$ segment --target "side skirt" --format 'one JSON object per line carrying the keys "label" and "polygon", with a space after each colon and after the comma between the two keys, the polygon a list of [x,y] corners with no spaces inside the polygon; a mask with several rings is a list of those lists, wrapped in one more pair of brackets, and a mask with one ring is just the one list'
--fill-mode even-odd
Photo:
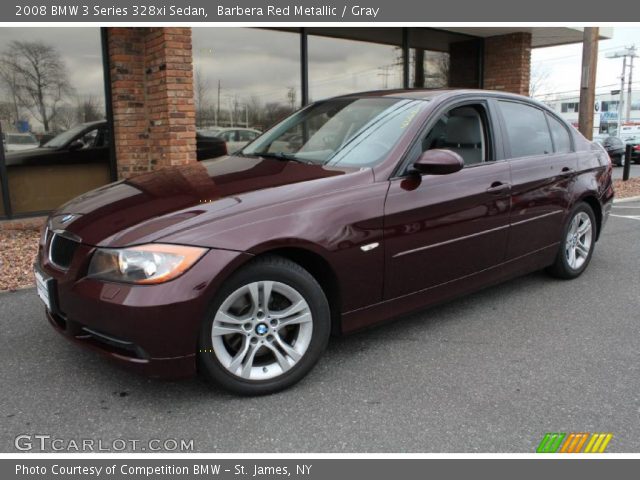
{"label": "side skirt", "polygon": [[523,256],[467,276],[419,291],[342,314],[342,333],[351,333],[395,318],[404,315],[415,312],[482,289],[491,286],[498,284],[510,279],[545,268],[554,262],[558,249],[559,243],[557,243]]}

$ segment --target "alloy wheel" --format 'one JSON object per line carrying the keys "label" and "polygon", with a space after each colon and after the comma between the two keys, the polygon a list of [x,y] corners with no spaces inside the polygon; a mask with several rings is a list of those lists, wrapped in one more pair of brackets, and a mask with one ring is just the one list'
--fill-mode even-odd
{"label": "alloy wheel", "polygon": [[569,227],[565,243],[565,254],[567,263],[571,269],[576,270],[580,269],[588,259],[592,247],[593,237],[593,228],[591,219],[587,213],[580,211],[573,218]]}
{"label": "alloy wheel", "polygon": [[227,371],[245,380],[265,380],[280,376],[291,369],[301,360],[310,344],[313,330],[313,319],[309,305],[302,295],[294,288],[284,283],[275,281],[256,281],[243,286],[233,292],[223,301],[214,318],[211,331],[212,349],[218,360]]}

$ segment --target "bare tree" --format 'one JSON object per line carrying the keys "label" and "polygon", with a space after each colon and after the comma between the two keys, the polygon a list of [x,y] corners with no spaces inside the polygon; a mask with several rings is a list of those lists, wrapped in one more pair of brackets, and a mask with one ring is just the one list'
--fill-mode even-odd
{"label": "bare tree", "polygon": [[87,96],[78,97],[76,104],[77,119],[78,123],[82,123],[96,121],[105,118],[104,107],[100,98],[93,95],[85,95]]}
{"label": "bare tree", "polygon": [[72,90],[67,75],[64,63],[59,53],[55,48],[40,41],[12,41],[0,57],[0,69],[2,78],[7,85],[7,79],[14,79],[14,83],[10,87],[18,103],[27,110],[37,121],[41,122],[45,131],[49,132],[52,120],[56,117],[58,107],[65,97],[71,94]]}
{"label": "bare tree", "polygon": [[267,102],[264,107],[264,123],[267,127],[271,126],[291,113],[292,109],[287,105],[277,102]]}
{"label": "bare tree", "polygon": [[449,71],[450,67],[449,56],[448,52],[431,51],[418,48],[415,48],[413,56],[410,60],[413,71],[413,88],[442,88],[449,86]]}
{"label": "bare tree", "polygon": [[56,115],[54,120],[52,120],[50,127],[53,132],[61,131],[65,131],[69,129],[78,123],[77,119],[78,115],[77,109],[72,105],[68,104],[64,104],[59,106],[56,110]]}
{"label": "bare tree", "polygon": [[426,52],[427,74],[425,83],[425,87],[430,88],[441,88],[449,86],[450,58],[449,53],[443,52]]}
{"label": "bare tree", "polygon": [[8,69],[4,63],[0,63],[0,79],[3,88],[8,94],[12,108],[11,114],[12,112],[13,119],[11,123],[15,125],[20,118],[20,112],[19,103],[17,95],[17,81],[15,72]]}
{"label": "bare tree", "polygon": [[532,97],[539,95],[545,91],[552,90],[552,86],[550,82],[551,70],[547,66],[536,64],[531,67],[529,89],[529,96]]}

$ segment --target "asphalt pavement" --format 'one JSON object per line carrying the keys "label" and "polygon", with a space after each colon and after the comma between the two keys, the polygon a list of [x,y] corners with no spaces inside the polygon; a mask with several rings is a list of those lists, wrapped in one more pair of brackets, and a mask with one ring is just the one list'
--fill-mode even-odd
{"label": "asphalt pavement", "polygon": [[[630,168],[630,178],[639,177],[640,177],[640,164],[631,163]],[[622,179],[623,175],[623,167],[620,167],[614,166],[613,173],[613,178],[617,180],[618,179]]]}
{"label": "asphalt pavement", "polygon": [[613,432],[608,452],[640,452],[640,202],[617,204],[585,274],[574,281],[560,281],[535,273],[362,333],[332,340],[327,353],[308,377],[292,389],[268,397],[237,398],[196,379],[174,382],[150,380],[116,366],[100,356],[72,345],[51,329],[43,317],[42,306],[33,289],[0,295],[0,452],[15,452],[14,438],[21,434],[43,434],[64,440],[97,439],[109,444],[116,439],[193,439],[194,450],[206,452],[533,452],[546,432]]}

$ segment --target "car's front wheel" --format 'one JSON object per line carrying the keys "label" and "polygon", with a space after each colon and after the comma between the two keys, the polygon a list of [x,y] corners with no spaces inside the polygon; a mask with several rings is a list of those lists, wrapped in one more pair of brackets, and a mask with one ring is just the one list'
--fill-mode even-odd
{"label": "car's front wheel", "polygon": [[592,209],[587,203],[579,203],[574,208],[569,216],[569,220],[564,229],[563,239],[554,264],[549,267],[548,271],[554,276],[566,279],[571,279],[580,275],[587,267],[591,259],[595,245],[596,235],[596,228],[595,217]]}
{"label": "car's front wheel", "polygon": [[214,300],[212,308],[201,329],[198,355],[200,368],[214,382],[233,392],[248,395],[268,394],[286,388],[303,378],[315,364],[326,347],[330,332],[330,309],[324,292],[313,276],[299,265],[286,259],[276,256],[259,259],[246,266],[229,279]]}

